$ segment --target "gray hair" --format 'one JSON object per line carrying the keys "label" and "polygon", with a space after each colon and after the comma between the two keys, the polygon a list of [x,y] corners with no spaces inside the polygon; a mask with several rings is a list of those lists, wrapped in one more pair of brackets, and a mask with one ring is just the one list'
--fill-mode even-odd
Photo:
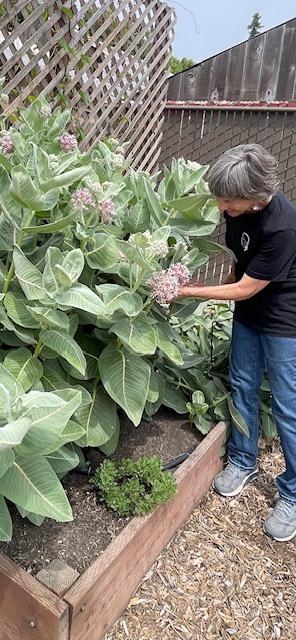
{"label": "gray hair", "polygon": [[216,197],[233,199],[238,198],[246,199],[250,200],[255,199],[264,201],[276,192],[279,187],[277,172],[278,164],[276,160],[265,148],[258,144],[247,144],[243,145],[239,145],[226,151],[220,157],[211,168],[208,174],[208,183],[211,193]]}

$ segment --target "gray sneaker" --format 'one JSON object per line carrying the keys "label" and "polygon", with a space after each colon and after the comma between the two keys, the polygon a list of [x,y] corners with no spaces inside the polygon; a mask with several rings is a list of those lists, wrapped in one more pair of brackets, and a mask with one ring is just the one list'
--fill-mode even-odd
{"label": "gray sneaker", "polygon": [[275,540],[284,542],[289,541],[296,535],[296,502],[295,502],[280,498],[272,512],[268,515],[263,526],[264,531]]}
{"label": "gray sneaker", "polygon": [[213,488],[221,495],[227,497],[231,497],[239,495],[247,485],[258,477],[259,473],[258,467],[252,470],[244,470],[230,463],[229,462],[225,469],[216,476],[213,482]]}

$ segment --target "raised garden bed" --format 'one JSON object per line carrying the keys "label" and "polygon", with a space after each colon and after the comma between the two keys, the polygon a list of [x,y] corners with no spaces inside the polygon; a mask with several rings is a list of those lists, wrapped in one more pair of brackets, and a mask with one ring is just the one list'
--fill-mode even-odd
{"label": "raised garden bed", "polygon": [[[56,571],[56,580],[53,570],[47,584],[51,585],[50,589],[4,554],[0,555],[0,618],[1,640],[100,640],[122,612],[142,578],[161,551],[184,523],[192,511],[209,488],[214,476],[222,466],[221,447],[225,438],[225,424],[220,422],[202,441],[191,455],[175,472],[178,489],[176,496],[169,502],[159,507],[150,515],[144,517],[131,519],[125,527],[79,577],[77,573]],[[65,585],[74,581],[69,588]]]}

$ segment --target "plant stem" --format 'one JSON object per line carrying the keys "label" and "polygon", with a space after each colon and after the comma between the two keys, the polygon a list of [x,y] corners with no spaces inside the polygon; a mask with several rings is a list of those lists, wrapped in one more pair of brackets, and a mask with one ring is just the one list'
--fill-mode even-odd
{"label": "plant stem", "polygon": [[41,339],[39,338],[34,351],[34,356],[37,357],[38,357],[44,345],[43,344]]}
{"label": "plant stem", "polygon": [[14,276],[15,272],[14,262],[12,261],[8,272],[5,278],[3,286],[3,291],[1,291],[5,294],[7,293],[10,283]]}

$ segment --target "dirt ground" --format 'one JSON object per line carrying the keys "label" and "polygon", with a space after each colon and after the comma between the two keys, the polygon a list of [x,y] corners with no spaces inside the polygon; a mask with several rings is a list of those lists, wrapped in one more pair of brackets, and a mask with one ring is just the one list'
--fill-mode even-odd
{"label": "dirt ground", "polygon": [[[111,541],[127,524],[129,518],[121,518],[98,501],[95,490],[88,482],[87,477],[76,473],[71,473],[62,481],[73,509],[74,521],[67,523],[60,523],[47,519],[40,528],[21,518],[14,506],[10,505],[14,526],[12,543],[0,543],[0,551],[18,563],[33,575],[46,566],[56,557],[63,559],[72,567],[82,572],[98,557]],[[128,419],[122,420],[121,434],[118,448],[113,458],[130,457],[136,459],[145,454],[159,454],[165,462],[179,454],[190,450],[199,443],[200,436],[195,427],[191,426],[183,417],[167,410],[158,414],[153,422],[144,422],[136,429]],[[103,460],[102,456],[97,450],[90,450],[86,452],[94,468]]]}
{"label": "dirt ground", "polygon": [[263,533],[262,526],[265,516],[274,507],[276,490],[273,477],[283,469],[283,459],[278,445],[267,445],[261,452],[260,461],[261,477],[239,497],[230,499],[221,498],[211,490],[194,512],[184,527],[163,552],[146,576],[123,614],[104,640],[160,640],[230,640],[296,640],[296,540],[286,543],[274,542]]}

